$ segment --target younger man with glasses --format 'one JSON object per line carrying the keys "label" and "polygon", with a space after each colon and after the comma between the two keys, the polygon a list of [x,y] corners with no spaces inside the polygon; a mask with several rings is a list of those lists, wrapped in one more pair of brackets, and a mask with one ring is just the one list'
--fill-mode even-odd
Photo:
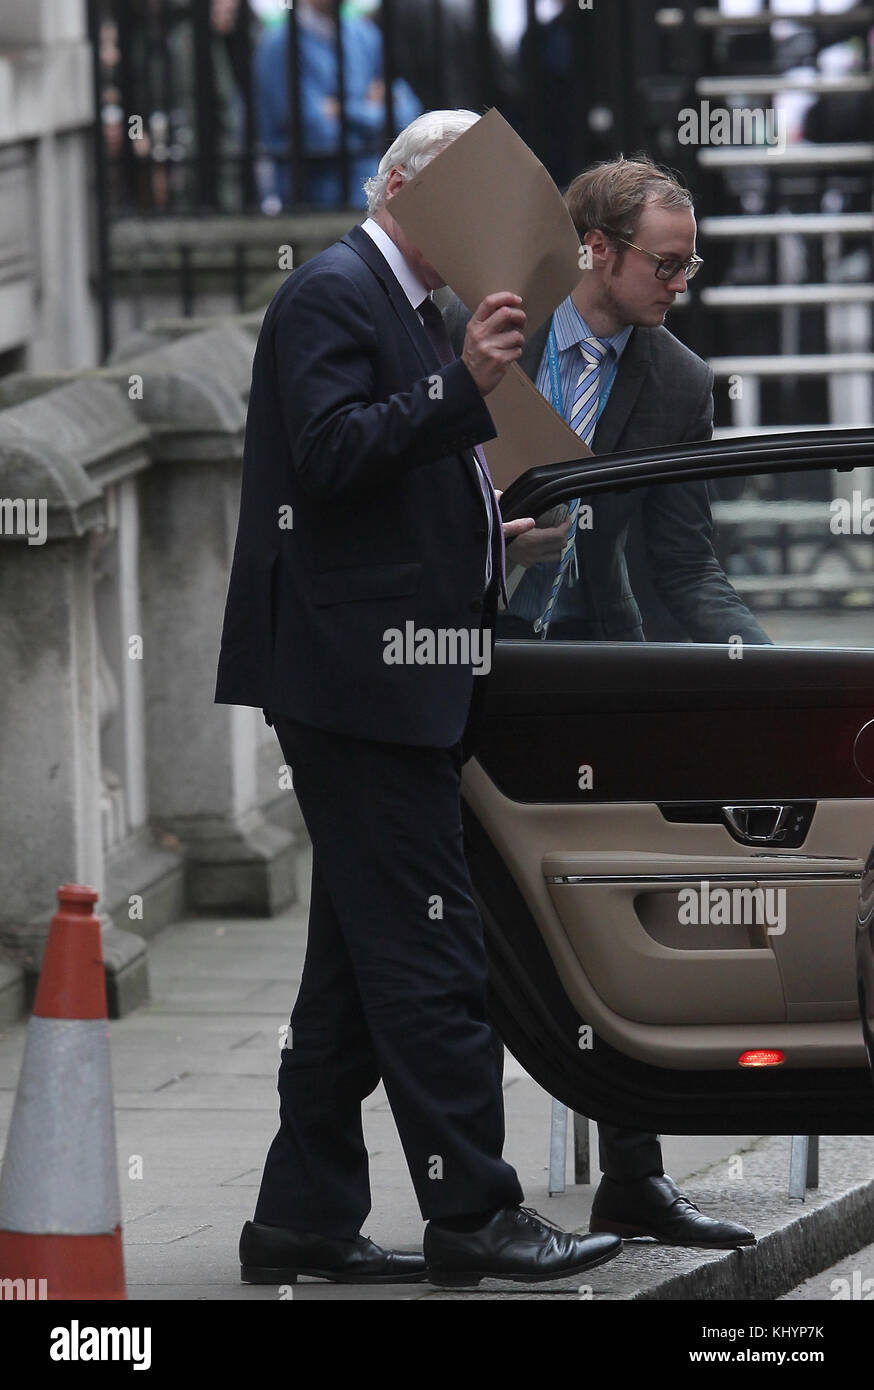
{"label": "younger man with glasses", "polygon": [[[696,225],[690,193],[644,155],[594,166],[574,179],[564,194],[574,225],[592,260],[575,289],[525,344],[518,364],[596,454],[647,448],[711,438],[713,371],[662,326],[668,310],[702,263],[695,253]],[[600,493],[593,499],[591,517],[574,501],[560,525],[538,526],[507,545],[507,561],[526,569],[496,625],[497,638],[614,641],[645,640],[641,611],[629,581],[625,546],[637,506],[652,582],[660,599],[691,641],[724,643],[736,635],[755,645],[770,640],[731,586],[713,552],[710,501],[705,483],[682,483],[631,493]],[[599,1148],[603,1178],[593,1202],[591,1230],[628,1236],[649,1235],[668,1243],[723,1248],[755,1243],[754,1233],[737,1223],[714,1219],[698,1211],[664,1172],[658,1135],[600,1123]],[[469,315],[456,298],[443,311],[457,351]]]}
{"label": "younger man with glasses", "polygon": [[[643,155],[593,166],[572,181],[564,197],[590,261],[574,291],[527,343],[518,363],[585,442],[598,454],[710,439],[713,419],[713,371],[662,325],[668,310],[703,263],[695,251],[696,225],[691,194],[669,174]],[[736,636],[753,645],[770,641],[731,585],[713,552],[711,512],[706,484],[686,483],[629,494],[602,494],[590,515],[571,502],[567,518],[558,525],[537,527],[508,546],[507,559],[526,569],[497,623],[498,637],[547,637],[568,640],[644,640],[640,609],[629,581],[625,545],[636,507],[654,592],[690,641],[723,643]]]}

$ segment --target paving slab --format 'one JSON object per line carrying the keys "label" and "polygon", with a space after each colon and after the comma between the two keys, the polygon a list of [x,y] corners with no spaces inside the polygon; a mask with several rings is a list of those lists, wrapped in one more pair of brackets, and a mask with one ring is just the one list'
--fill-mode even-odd
{"label": "paving slab", "polygon": [[[588,1276],[536,1286],[484,1281],[476,1290],[442,1290],[431,1285],[351,1287],[304,1279],[286,1291],[240,1284],[237,1252],[240,1227],[252,1216],[264,1158],[278,1124],[276,1079],[281,1035],[289,1017],[304,961],[306,902],[269,921],[197,917],[171,926],[149,942],[153,1001],[109,1025],[128,1290],[130,1299],[201,1301],[541,1300],[774,1299],[874,1239],[874,1136],[822,1139],[819,1188],[802,1203],[788,1199],[789,1138],[748,1135],[664,1137],[665,1166],[703,1211],[748,1223],[761,1238],[755,1249],[727,1252],[674,1249],[646,1241],[626,1242],[620,1257]],[[549,1198],[547,1172],[551,1099],[507,1053],[504,1080],[507,1135],[505,1153],[519,1173],[528,1204],[566,1229],[586,1231],[598,1173],[595,1125],[590,1125],[594,1181]],[[371,1162],[372,1210],[363,1230],[383,1245],[420,1250],[423,1225],[388,1102],[381,1085],[364,1104],[364,1130]],[[0,1033],[0,1142],[5,1143],[27,1028],[21,1022]],[[304,854],[299,882],[310,879]]]}

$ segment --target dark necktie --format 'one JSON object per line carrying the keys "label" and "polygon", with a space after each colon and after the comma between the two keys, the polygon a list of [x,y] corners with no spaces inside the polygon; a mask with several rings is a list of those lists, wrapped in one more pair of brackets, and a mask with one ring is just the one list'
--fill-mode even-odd
{"label": "dark necktie", "polygon": [[442,365],[446,366],[455,360],[456,355],[452,348],[450,339],[441,313],[430,297],[426,297],[418,307],[418,311],[422,317],[426,331]]}
{"label": "dark necktie", "polygon": [[[447,366],[456,359],[457,354],[453,350],[443,317],[433,300],[428,295],[417,308],[422,317],[425,329],[441,364]],[[487,486],[491,501],[492,513],[499,531],[501,562],[501,582],[502,594],[506,604],[506,569],[505,546],[499,505],[484,453],[480,445],[475,445],[474,450],[477,462]]]}

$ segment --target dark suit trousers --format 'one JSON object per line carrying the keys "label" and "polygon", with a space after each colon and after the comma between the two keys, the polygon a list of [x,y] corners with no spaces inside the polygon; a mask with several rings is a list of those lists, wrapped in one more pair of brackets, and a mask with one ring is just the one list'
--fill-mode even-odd
{"label": "dark suit trousers", "polygon": [[444,1217],[522,1202],[523,1194],[514,1170],[503,1160],[504,1124],[503,1095],[486,1010],[487,967],[479,915],[472,899],[462,840],[460,801],[461,748],[412,747],[347,738],[274,714],[273,720],[313,847],[312,893],[304,970],[279,1071],[280,1127],[268,1153],[255,1215],[258,1222],[339,1237],[356,1235],[371,1206],[367,1153],[362,1132],[361,1103],[383,1079],[423,1218]]}

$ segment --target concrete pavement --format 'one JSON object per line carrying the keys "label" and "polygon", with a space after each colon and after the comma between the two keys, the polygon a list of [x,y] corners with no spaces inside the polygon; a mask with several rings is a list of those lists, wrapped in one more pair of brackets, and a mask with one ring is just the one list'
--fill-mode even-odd
{"label": "concrete pavement", "polygon": [[[280,1043],[296,990],[305,947],[305,902],[273,920],[194,918],[169,928],[149,943],[153,1002],[110,1025],[127,1279],[131,1299],[277,1300],[278,1290],[241,1285],[236,1246],[242,1223],[252,1215],[262,1164],[277,1124],[276,1074]],[[554,1297],[603,1299],[775,1297],[874,1237],[874,1137],[822,1140],[820,1188],[803,1204],[787,1199],[789,1138],[737,1136],[664,1139],[665,1166],[703,1210],[746,1222],[761,1236],[757,1249],[725,1253],[671,1249],[643,1241],[627,1243],[620,1257],[587,1278],[530,1287],[489,1282],[472,1291],[443,1291],[427,1285],[362,1290],[315,1281],[299,1282],[292,1293],[296,1300]],[[563,1227],[586,1230],[594,1186],[569,1187],[562,1197],[547,1196],[550,1098],[507,1053],[504,1082],[507,1120],[506,1155],[518,1170],[528,1204]],[[363,1229],[379,1243],[400,1248],[421,1248],[422,1222],[385,1094],[381,1087],[365,1102],[365,1132],[371,1159],[373,1210]],[[0,1138],[5,1140],[27,1027],[22,1022],[0,1036]],[[309,865],[304,861],[298,881],[309,883]]]}

